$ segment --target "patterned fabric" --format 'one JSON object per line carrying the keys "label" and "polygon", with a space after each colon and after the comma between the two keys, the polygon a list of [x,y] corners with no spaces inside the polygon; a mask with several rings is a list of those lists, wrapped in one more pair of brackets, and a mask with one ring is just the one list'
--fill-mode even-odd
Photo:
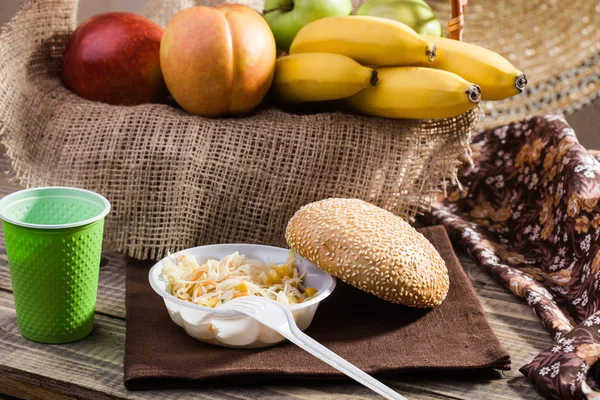
{"label": "patterned fabric", "polygon": [[[595,386],[590,373],[594,361],[600,357],[600,309],[600,187],[600,162],[578,143],[574,132],[561,116],[550,115],[543,117],[533,117],[479,134],[472,139],[473,165],[464,165],[459,176],[464,187],[451,189],[446,199],[434,205],[432,215],[435,222],[443,223],[457,243],[470,252],[480,265],[514,293],[528,302],[557,343],[542,353],[530,364],[520,369],[546,398],[582,398],[584,388],[592,398]],[[589,382],[581,388],[587,374]]]}
{"label": "patterned fabric", "polygon": [[555,345],[549,347],[541,353],[530,363],[522,367],[521,371],[533,384],[541,395],[548,399],[580,399],[584,398],[600,400],[600,386],[596,379],[600,378],[600,362],[596,362],[600,357],[600,312],[592,316],[568,333],[558,339]]}

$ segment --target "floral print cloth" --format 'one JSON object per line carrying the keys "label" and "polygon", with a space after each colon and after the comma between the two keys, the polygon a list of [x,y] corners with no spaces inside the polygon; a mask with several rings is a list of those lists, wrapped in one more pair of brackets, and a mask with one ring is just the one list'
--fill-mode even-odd
{"label": "floral print cloth", "polygon": [[600,395],[593,380],[594,363],[600,356],[600,207],[600,162],[578,143],[574,132],[560,115],[550,115],[543,117],[532,117],[476,135],[472,140],[473,164],[463,166],[460,173],[461,188],[452,188],[445,199],[435,204],[431,214],[435,222],[444,224],[452,237],[473,256],[484,269],[505,285],[516,295],[525,299],[555,339],[556,344],[542,353],[532,363],[520,368],[544,397],[555,399],[584,398],[584,391],[590,399]]}
{"label": "floral print cloth", "polygon": [[600,356],[600,311],[589,318],[570,332],[559,338],[554,345],[546,349],[541,353],[530,363],[522,367],[521,371],[533,384],[539,393],[548,399],[579,399],[600,400],[600,385],[595,381],[600,375],[600,362],[596,363]]}

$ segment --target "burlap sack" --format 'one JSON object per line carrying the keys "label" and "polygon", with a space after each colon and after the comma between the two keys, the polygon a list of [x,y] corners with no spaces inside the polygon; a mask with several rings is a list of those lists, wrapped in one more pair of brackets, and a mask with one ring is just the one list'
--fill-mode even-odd
{"label": "burlap sack", "polygon": [[[30,2],[0,34],[0,133],[18,179],[24,186],[63,185],[89,188],[106,196],[114,206],[106,221],[105,248],[116,250],[137,258],[158,258],[171,251],[201,244],[221,242],[245,242],[284,245],[283,233],[288,219],[303,204],[332,196],[359,197],[406,217],[429,205],[430,195],[440,191],[448,181],[455,181],[458,158],[467,155],[469,137],[477,123],[477,112],[473,111],[452,119],[432,121],[387,120],[336,113],[296,115],[265,107],[244,118],[205,119],[189,115],[178,109],[160,104],[120,107],[87,101],[64,88],[59,77],[60,61],[65,44],[75,24],[76,0],[38,0]],[[163,25],[177,9],[195,4],[185,0],[156,0],[145,9],[146,14]]]}

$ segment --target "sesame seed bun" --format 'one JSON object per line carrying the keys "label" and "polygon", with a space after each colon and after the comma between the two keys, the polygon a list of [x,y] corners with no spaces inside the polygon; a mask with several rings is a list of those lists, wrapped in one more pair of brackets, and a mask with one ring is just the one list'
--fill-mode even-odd
{"label": "sesame seed bun", "polygon": [[414,307],[431,307],[439,305],[445,299],[449,286],[449,278],[445,263],[431,243],[421,234],[401,218],[376,206],[358,199],[333,198],[308,204],[295,213],[287,225],[286,238],[288,245],[298,254],[334,276],[356,287],[388,301]]}

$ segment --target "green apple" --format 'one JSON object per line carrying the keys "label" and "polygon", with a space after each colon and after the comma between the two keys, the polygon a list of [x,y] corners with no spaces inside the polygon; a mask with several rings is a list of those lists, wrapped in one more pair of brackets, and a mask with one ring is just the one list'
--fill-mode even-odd
{"label": "green apple", "polygon": [[352,0],[266,0],[263,13],[265,19],[270,27],[275,38],[277,47],[287,52],[293,40],[300,29],[307,24],[318,19],[331,16],[341,16],[350,15],[352,11]]}
{"label": "green apple", "polygon": [[375,16],[395,20],[403,23],[414,29],[417,33],[435,36],[442,36],[442,29],[432,10],[426,2],[422,0],[369,0],[362,5],[357,11],[357,15]]}

